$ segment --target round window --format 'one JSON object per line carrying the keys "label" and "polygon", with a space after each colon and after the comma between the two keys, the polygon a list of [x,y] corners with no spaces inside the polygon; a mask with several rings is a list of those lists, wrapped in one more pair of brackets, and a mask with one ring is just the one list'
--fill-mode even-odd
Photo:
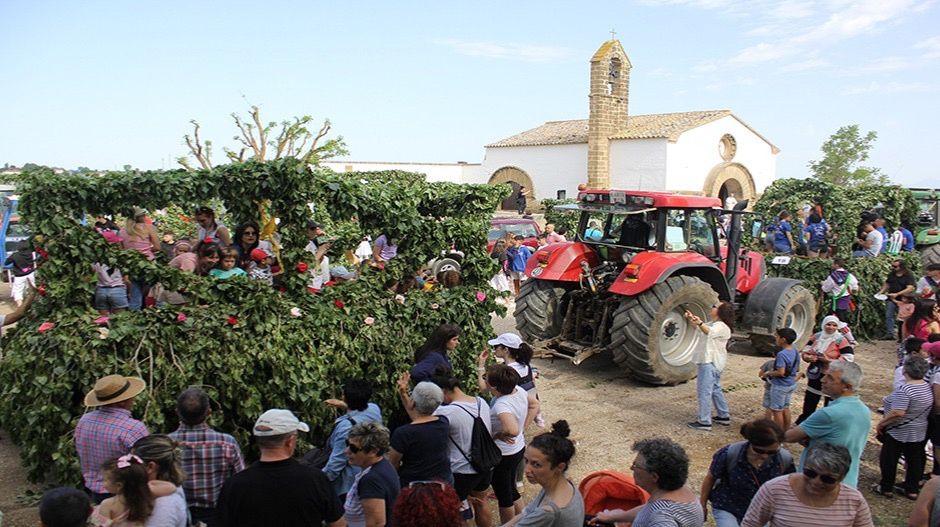
{"label": "round window", "polygon": [[734,156],[736,152],[736,141],[733,136],[729,134],[725,134],[721,139],[719,143],[719,154],[724,161],[730,161]]}

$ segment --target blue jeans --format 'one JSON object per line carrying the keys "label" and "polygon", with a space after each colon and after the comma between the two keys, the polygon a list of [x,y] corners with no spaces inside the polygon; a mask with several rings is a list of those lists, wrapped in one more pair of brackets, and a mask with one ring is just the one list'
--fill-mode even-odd
{"label": "blue jeans", "polygon": [[144,292],[148,285],[143,279],[130,279],[128,289],[128,309],[134,311],[141,310],[144,298],[143,299]]}
{"label": "blue jeans", "polygon": [[895,327],[897,320],[897,315],[898,309],[897,304],[889,299],[885,303],[885,336],[895,336]]}
{"label": "blue jeans", "polygon": [[796,388],[795,382],[793,385],[786,386],[770,384],[769,388],[764,391],[763,407],[773,411],[783,411],[789,408],[792,395]]}
{"label": "blue jeans", "polygon": [[873,257],[876,255],[871,252],[867,250],[857,250],[853,252],[853,256],[860,258]]}
{"label": "blue jeans", "polygon": [[704,364],[698,364],[697,388],[698,406],[698,422],[702,424],[711,424],[712,420],[712,415],[711,408],[713,403],[717,412],[719,418],[730,418],[730,411],[722,391],[720,384],[720,378],[721,374],[711,362]]}
{"label": "blue jeans", "polygon": [[716,527],[741,527],[735,515],[727,511],[721,509],[717,509],[713,507],[712,512]]}

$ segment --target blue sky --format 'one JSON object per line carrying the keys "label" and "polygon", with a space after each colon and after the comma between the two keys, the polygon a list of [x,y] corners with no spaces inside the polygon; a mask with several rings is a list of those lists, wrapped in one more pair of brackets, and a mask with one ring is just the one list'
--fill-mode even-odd
{"label": "blue sky", "polygon": [[330,118],[335,132],[344,136],[352,159],[376,161],[481,162],[485,144],[552,120],[587,117],[588,59],[614,28],[632,62],[630,110],[634,114],[729,108],[780,147],[778,176],[805,177],[807,161],[818,158],[820,144],[840,126],[854,123],[880,134],[869,165],[881,167],[894,181],[910,185],[940,185],[936,158],[940,112],[940,7],[937,0],[664,0],[557,2],[333,2],[51,1],[0,0],[0,162],[111,169],[127,164],[142,168],[170,168],[186,150],[181,140],[193,118],[201,122],[203,136],[215,140],[218,164],[235,131],[230,114],[257,103],[267,121],[307,114]]}

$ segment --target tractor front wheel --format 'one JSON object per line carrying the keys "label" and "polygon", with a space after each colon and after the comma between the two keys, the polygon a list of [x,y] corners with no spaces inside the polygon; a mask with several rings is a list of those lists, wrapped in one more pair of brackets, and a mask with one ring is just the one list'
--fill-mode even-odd
{"label": "tractor front wheel", "polygon": [[708,284],[698,278],[687,276],[673,276],[642,294],[625,298],[615,312],[611,329],[611,349],[615,362],[627,370],[632,377],[647,383],[661,385],[673,385],[688,381],[696,376],[697,368],[693,361],[696,350],[704,344],[705,334],[686,320],[684,314],[686,309],[704,320],[709,320],[710,307],[718,303],[718,295]]}

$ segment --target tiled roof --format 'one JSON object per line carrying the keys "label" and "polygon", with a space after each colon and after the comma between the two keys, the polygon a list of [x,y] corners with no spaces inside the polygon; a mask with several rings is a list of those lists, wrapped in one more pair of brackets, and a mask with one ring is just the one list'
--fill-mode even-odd
{"label": "tiled roof", "polygon": [[[685,112],[628,116],[626,127],[613,135],[610,139],[633,139],[666,138],[672,141],[677,140],[679,135],[686,131],[732,114],[729,109],[708,111]],[[588,139],[588,120],[549,121],[538,127],[487,145],[487,147],[502,147],[556,145],[586,143]]]}

